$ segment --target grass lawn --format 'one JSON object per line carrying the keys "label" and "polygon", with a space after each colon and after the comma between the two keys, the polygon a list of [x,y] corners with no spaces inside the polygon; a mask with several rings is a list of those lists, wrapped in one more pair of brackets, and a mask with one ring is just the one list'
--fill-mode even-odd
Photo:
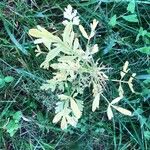
{"label": "grass lawn", "polygon": [[[150,0],[1,0],[0,3],[0,150],[83,150],[150,150]],[[95,18],[98,22],[95,35],[92,39],[92,44],[98,44],[98,51],[92,55],[93,61],[104,64],[109,69],[105,72],[109,77],[106,89],[100,99],[99,108],[92,112],[92,105],[93,99],[91,90],[94,85],[87,87],[88,83],[86,83],[82,80],[82,87],[83,93],[77,97],[84,102],[84,107],[81,118],[78,121],[76,127],[68,126],[66,130],[62,130],[59,123],[54,124],[52,121],[55,115],[55,110],[56,104],[59,100],[60,89],[56,87],[55,91],[50,89],[46,90],[41,90],[41,85],[49,79],[53,78],[54,68],[48,70],[40,67],[41,63],[45,60],[45,54],[36,57],[36,46],[34,43],[35,38],[29,34],[29,30],[35,28],[39,25],[59,37],[63,33],[64,27],[62,23],[64,10],[69,4],[78,11],[78,15],[80,19],[80,24],[84,25],[85,32],[90,33],[90,24]],[[110,102],[118,96],[118,87],[120,82],[114,82],[113,79],[120,79],[120,73],[126,62],[130,62],[128,66],[131,69],[126,73],[125,80],[128,80],[134,72],[136,75],[132,83],[135,92],[126,84],[121,85],[124,90],[123,99],[118,105],[132,112],[132,116],[127,116],[117,111],[113,110],[114,117],[109,121],[107,114],[107,105],[106,101]],[[75,26],[75,36],[79,38],[80,45],[84,49],[86,49],[87,40]],[[44,45],[40,44],[40,48],[46,53],[47,49]],[[84,76],[81,79],[86,79],[86,75]],[[74,85],[69,85],[68,89]],[[80,84],[80,81],[75,84]],[[57,62],[55,59],[53,62]]]}

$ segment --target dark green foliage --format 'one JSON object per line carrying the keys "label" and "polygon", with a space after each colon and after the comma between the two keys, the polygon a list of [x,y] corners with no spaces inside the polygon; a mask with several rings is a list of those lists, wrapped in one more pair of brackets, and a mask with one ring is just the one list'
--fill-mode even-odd
{"label": "dark green foliage", "polygon": [[[122,150],[133,149],[146,150],[150,149],[150,98],[150,33],[150,1],[135,1],[135,5],[126,1],[115,2],[111,2],[107,0],[102,0],[102,2],[95,0],[84,1],[74,0],[36,0],[32,1],[28,0],[4,0],[0,2],[0,68],[1,72],[0,77],[0,149],[17,150],[49,150],[53,149],[66,150],[113,150],[111,149]],[[57,94],[50,91],[44,92],[40,90],[40,85],[46,80],[51,78],[52,71],[45,71],[39,67],[43,61],[43,57],[35,57],[35,47],[28,34],[28,29],[35,28],[37,24],[43,26],[51,32],[56,31],[61,33],[63,17],[63,8],[70,4],[77,9],[81,17],[81,21],[86,27],[88,32],[91,21],[95,18],[100,22],[98,27],[95,41],[100,47],[99,53],[95,55],[95,59],[100,59],[106,65],[111,66],[116,69],[110,71],[111,77],[119,77],[120,70],[126,60],[128,60],[130,65],[131,70],[137,74],[135,82],[137,94],[132,94],[126,86],[126,96],[122,105],[131,107],[128,108],[135,114],[131,118],[117,114],[113,121],[109,121],[105,115],[106,106],[100,103],[100,109],[93,113],[91,111],[91,99],[88,91],[85,92],[84,98],[86,109],[80,122],[76,128],[69,127],[67,131],[62,131],[58,126],[51,123],[54,113],[55,102],[57,101]],[[117,85],[112,84],[114,88],[106,90],[109,94],[108,100],[116,96]]]}

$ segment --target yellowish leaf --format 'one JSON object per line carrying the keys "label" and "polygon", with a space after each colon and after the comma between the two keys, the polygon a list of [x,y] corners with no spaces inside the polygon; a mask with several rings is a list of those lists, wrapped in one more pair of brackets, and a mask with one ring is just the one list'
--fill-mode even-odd
{"label": "yellowish leaf", "polygon": [[99,92],[95,97],[92,104],[92,110],[93,112],[97,109],[95,108],[99,108],[100,95]]}
{"label": "yellowish leaf", "polygon": [[116,98],[110,103],[111,105],[119,102],[123,97],[118,97]]}
{"label": "yellowish leaf", "polygon": [[121,80],[125,75],[125,74],[122,70],[120,73],[121,77]]}
{"label": "yellowish leaf", "polygon": [[29,32],[30,35],[34,37],[38,38],[43,36],[42,32],[37,29],[30,29]]}
{"label": "yellowish leaf", "polygon": [[98,45],[96,43],[92,48],[91,54],[94,54],[98,52]]}
{"label": "yellowish leaf", "polygon": [[123,71],[126,72],[127,72],[127,70],[129,63],[130,62],[126,61],[123,67]]}
{"label": "yellowish leaf", "polygon": [[61,128],[62,130],[67,129],[67,122],[65,117],[63,117],[61,121]]}
{"label": "yellowish leaf", "polygon": [[63,37],[63,41],[67,44],[69,44],[71,39],[70,36],[72,29],[72,23],[68,23],[65,28],[64,30]]}
{"label": "yellowish leaf", "polygon": [[67,122],[71,125],[75,127],[76,127],[78,121],[79,120],[73,117],[67,116]]}
{"label": "yellowish leaf", "polygon": [[133,94],[134,93],[136,92],[134,91],[132,82],[134,78],[136,75],[136,73],[133,73],[131,77],[129,79],[128,83],[129,87]]}
{"label": "yellowish leaf", "polygon": [[132,115],[131,111],[128,110],[121,107],[112,105],[112,107],[121,113],[125,115],[132,116]]}
{"label": "yellowish leaf", "polygon": [[57,56],[58,56],[61,50],[58,48],[54,48],[53,50],[49,51],[46,57],[46,61],[49,62]]}
{"label": "yellowish leaf", "polygon": [[79,47],[79,42],[78,38],[75,38],[73,46],[73,50],[76,51]]}
{"label": "yellowish leaf", "polygon": [[57,98],[60,98],[62,100],[66,100],[70,98],[69,96],[62,94],[57,96],[59,97]]}
{"label": "yellowish leaf", "polygon": [[135,92],[133,88],[133,84],[129,82],[128,84],[130,89],[132,92],[132,93],[136,93]]}
{"label": "yellowish leaf", "polygon": [[89,39],[88,35],[85,30],[83,26],[81,25],[79,25],[79,28],[83,36],[87,39]]}
{"label": "yellowish leaf", "polygon": [[74,99],[71,98],[70,101],[71,108],[73,112],[77,119],[79,119],[81,116],[81,112],[77,104]]}
{"label": "yellowish leaf", "polygon": [[95,30],[96,26],[97,27],[98,22],[95,18],[93,21],[94,22],[90,24],[91,28],[91,30]]}
{"label": "yellowish leaf", "polygon": [[119,95],[121,97],[123,97],[124,93],[123,89],[121,85],[121,82],[118,89]]}
{"label": "yellowish leaf", "polygon": [[53,121],[51,122],[56,123],[61,120],[63,114],[61,113],[63,112],[58,112],[60,113],[57,113],[53,119]]}
{"label": "yellowish leaf", "polygon": [[107,109],[107,115],[109,120],[111,120],[113,117],[113,113],[111,107],[111,105],[109,105]]}
{"label": "yellowish leaf", "polygon": [[130,62],[126,61],[123,67],[123,71],[120,72],[121,78],[122,79],[129,70],[128,67],[129,63]]}

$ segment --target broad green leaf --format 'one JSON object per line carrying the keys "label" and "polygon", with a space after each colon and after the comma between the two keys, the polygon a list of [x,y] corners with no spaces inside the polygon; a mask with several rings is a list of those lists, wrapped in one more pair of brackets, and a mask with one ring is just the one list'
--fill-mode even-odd
{"label": "broad green leaf", "polygon": [[139,51],[148,55],[150,55],[150,46],[144,46],[146,47],[139,48],[138,51]]}
{"label": "broad green leaf", "polygon": [[114,16],[112,16],[108,24],[113,27],[117,24],[117,19],[115,14]]}
{"label": "broad green leaf", "polygon": [[132,14],[134,15],[123,16],[122,18],[127,21],[130,22],[138,22],[138,19],[136,14]]}
{"label": "broad green leaf", "polygon": [[141,27],[140,26],[139,32],[136,38],[136,43],[139,39],[141,35],[143,37],[147,35],[148,35],[148,34],[147,30],[145,30]]}
{"label": "broad green leaf", "polygon": [[55,112],[56,113],[58,113],[62,111],[64,107],[64,101],[60,101],[56,103]]}
{"label": "broad green leaf", "polygon": [[5,80],[1,78],[0,79],[0,88],[3,88],[5,85]]}
{"label": "broad green leaf", "polygon": [[16,120],[10,120],[6,127],[7,132],[9,133],[12,138],[14,135],[20,127],[20,125],[19,124],[14,121]]}
{"label": "broad green leaf", "polygon": [[132,13],[136,12],[135,11],[135,0],[131,0],[128,5],[127,10],[128,11]]}
{"label": "broad green leaf", "polygon": [[15,121],[15,123],[18,123],[22,117],[22,112],[21,111],[17,111],[17,113],[16,111],[14,115],[13,113],[13,118]]}
{"label": "broad green leaf", "polygon": [[59,96],[58,94],[58,98],[62,100],[66,100],[70,99],[70,97],[64,94],[60,94]]}
{"label": "broad green leaf", "polygon": [[8,76],[4,78],[5,82],[8,83],[13,81],[15,79],[11,76]]}

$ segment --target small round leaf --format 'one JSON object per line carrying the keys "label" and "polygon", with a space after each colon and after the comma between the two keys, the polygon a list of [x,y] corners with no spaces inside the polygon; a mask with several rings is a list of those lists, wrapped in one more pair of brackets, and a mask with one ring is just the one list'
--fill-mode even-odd
{"label": "small round leaf", "polygon": [[4,78],[5,82],[8,83],[13,81],[15,79],[11,76],[8,76]]}

